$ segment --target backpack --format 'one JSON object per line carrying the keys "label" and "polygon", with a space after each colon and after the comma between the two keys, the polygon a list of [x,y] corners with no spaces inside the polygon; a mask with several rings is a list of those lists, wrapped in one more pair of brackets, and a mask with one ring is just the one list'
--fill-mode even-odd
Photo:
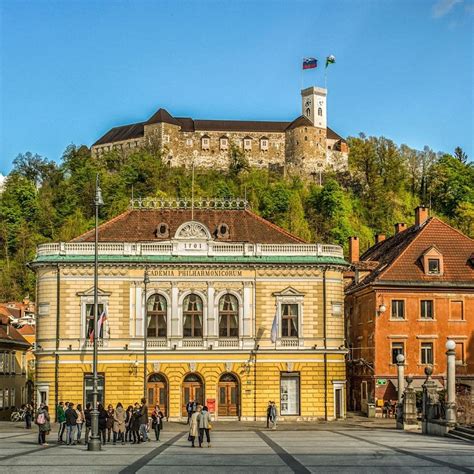
{"label": "backpack", "polygon": [[45,417],[44,412],[42,412],[38,414],[36,422],[39,426],[40,425],[44,424],[46,420]]}

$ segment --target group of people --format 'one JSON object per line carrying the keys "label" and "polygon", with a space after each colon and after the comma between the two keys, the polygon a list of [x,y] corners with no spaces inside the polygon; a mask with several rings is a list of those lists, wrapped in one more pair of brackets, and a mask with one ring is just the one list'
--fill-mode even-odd
{"label": "group of people", "polygon": [[187,404],[186,408],[188,415],[188,423],[190,426],[188,439],[194,449],[196,438],[198,438],[199,446],[201,449],[204,439],[204,434],[206,437],[208,448],[212,447],[211,446],[210,430],[212,429],[211,418],[208,408],[209,407],[198,404],[194,401],[191,401]]}
{"label": "group of people", "polygon": [[[160,433],[163,428],[163,421],[164,415],[159,406],[155,406],[150,417],[145,398],[142,398],[140,404],[129,405],[126,410],[120,402],[114,407],[110,404],[105,408],[102,404],[98,404],[98,427],[101,444],[121,442],[123,445],[127,442],[134,444],[150,441],[149,433],[152,429],[158,442],[160,438]],[[66,402],[60,401],[56,408],[56,419],[59,425],[58,436],[58,443],[69,445],[82,444],[82,432],[84,431],[84,444],[88,443],[92,428],[92,405],[88,402],[84,410],[81,404],[76,405],[72,402]],[[48,406],[41,404],[38,410],[35,421],[39,429],[38,443],[47,447],[46,436],[51,432],[51,420]]]}
{"label": "group of people", "polygon": [[277,409],[276,405],[274,401],[269,401],[268,404],[266,414],[266,427],[270,429],[270,423],[272,429],[276,429],[277,425],[277,418],[278,416]]}

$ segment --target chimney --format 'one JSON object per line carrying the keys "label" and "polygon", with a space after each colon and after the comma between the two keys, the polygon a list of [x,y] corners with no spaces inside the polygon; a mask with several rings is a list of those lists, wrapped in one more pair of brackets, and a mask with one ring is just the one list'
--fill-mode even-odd
{"label": "chimney", "polygon": [[386,235],[384,234],[376,234],[375,237],[375,243],[377,244],[385,240],[386,239]]}
{"label": "chimney", "polygon": [[405,230],[406,228],[406,224],[404,223],[397,223],[394,225],[395,229],[395,234],[397,234]]}
{"label": "chimney", "polygon": [[418,226],[422,225],[428,218],[428,208],[424,206],[418,206],[415,210],[415,225]]}
{"label": "chimney", "polygon": [[350,263],[355,263],[359,261],[359,241],[358,237],[354,236],[353,237],[349,237],[349,259]]}

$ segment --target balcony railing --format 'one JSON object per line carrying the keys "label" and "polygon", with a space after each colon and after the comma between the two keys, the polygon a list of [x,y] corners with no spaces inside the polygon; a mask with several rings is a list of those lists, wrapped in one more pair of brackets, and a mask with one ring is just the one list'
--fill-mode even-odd
{"label": "balcony railing", "polygon": [[[340,246],[324,244],[260,244],[212,242],[203,243],[198,252],[193,251],[192,255],[217,256],[263,257],[270,256],[310,256],[343,258],[343,251]],[[163,256],[190,255],[191,253],[183,249],[182,243],[174,240],[169,242],[129,243],[125,242],[105,243],[98,243],[98,249],[99,255],[116,256]],[[42,244],[37,247],[37,257],[50,256],[94,256],[94,242],[68,243],[61,242]]]}

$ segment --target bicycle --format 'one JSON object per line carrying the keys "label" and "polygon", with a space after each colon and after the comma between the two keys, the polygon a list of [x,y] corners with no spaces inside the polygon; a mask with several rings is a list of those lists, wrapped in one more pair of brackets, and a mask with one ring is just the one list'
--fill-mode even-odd
{"label": "bicycle", "polygon": [[15,422],[17,422],[24,421],[26,413],[26,410],[24,409],[17,409],[15,408],[10,417],[10,421]]}

